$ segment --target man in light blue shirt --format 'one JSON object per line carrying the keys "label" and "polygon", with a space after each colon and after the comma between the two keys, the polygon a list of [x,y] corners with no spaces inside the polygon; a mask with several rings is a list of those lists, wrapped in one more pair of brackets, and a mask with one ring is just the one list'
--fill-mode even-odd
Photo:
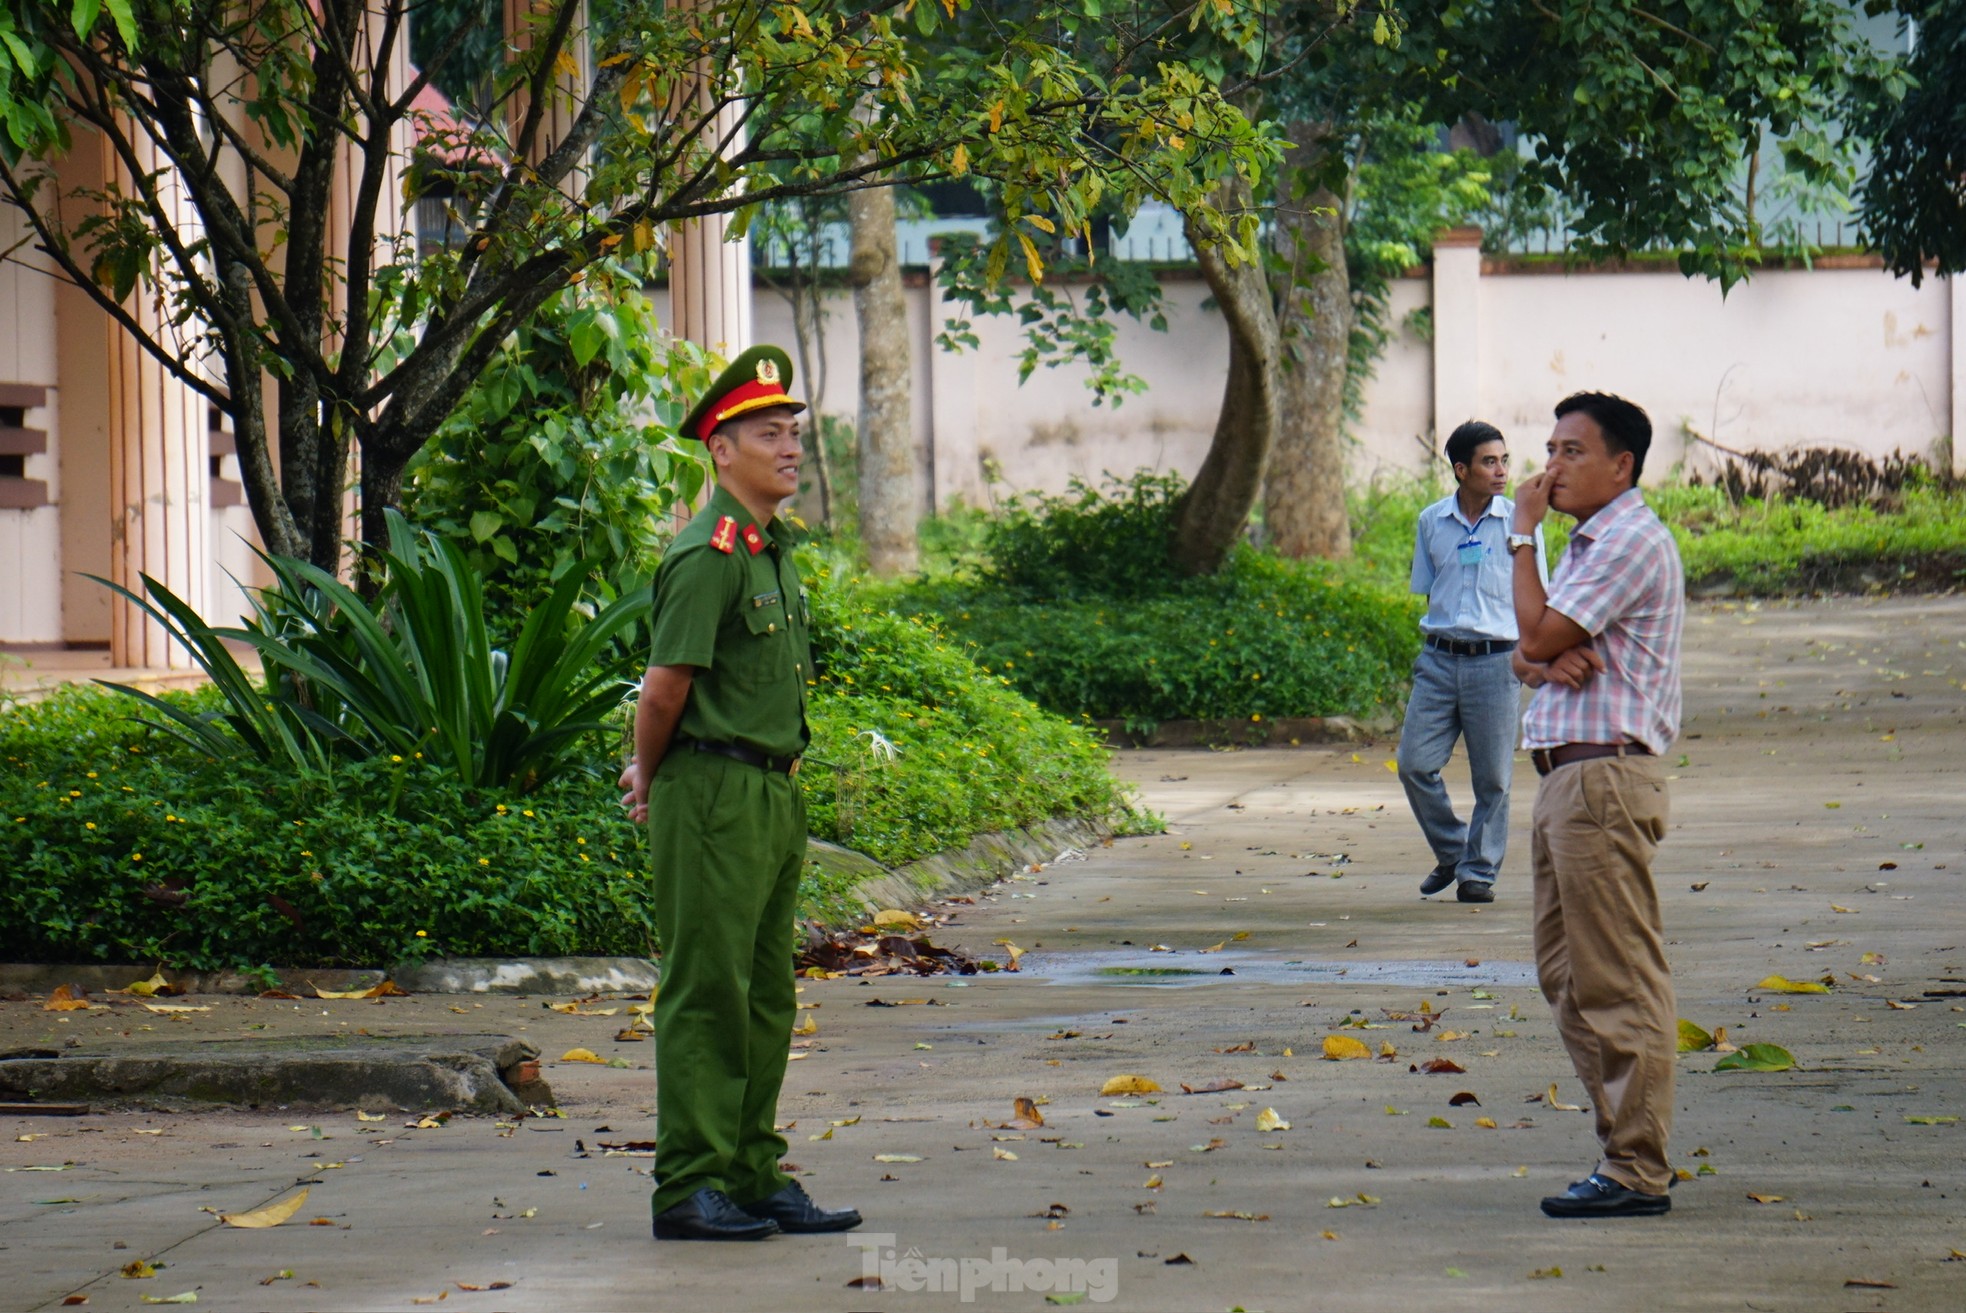
{"label": "man in light blue shirt", "polygon": [[[1419,887],[1424,896],[1455,886],[1460,903],[1488,903],[1506,851],[1509,795],[1520,711],[1519,686],[1510,664],[1517,637],[1509,544],[1514,504],[1506,497],[1509,458],[1504,437],[1493,425],[1471,420],[1455,429],[1444,449],[1457,483],[1456,492],[1424,509],[1418,519],[1410,589],[1429,598],[1398,755],[1398,774],[1436,862]],[[1465,738],[1476,804],[1466,823],[1457,816],[1440,777],[1458,739]],[[1537,563],[1548,579],[1540,527],[1533,539]]]}

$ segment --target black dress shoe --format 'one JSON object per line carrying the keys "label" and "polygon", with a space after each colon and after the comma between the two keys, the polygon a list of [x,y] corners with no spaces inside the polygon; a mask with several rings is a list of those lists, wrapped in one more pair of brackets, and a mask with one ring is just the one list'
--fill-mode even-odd
{"label": "black dress shoe", "polygon": [[770,1196],[742,1207],[743,1212],[755,1218],[766,1219],[779,1230],[792,1234],[836,1232],[849,1230],[862,1224],[862,1216],[854,1209],[827,1210],[821,1208],[812,1201],[798,1182],[792,1181]]}
{"label": "black dress shoe", "polygon": [[775,1222],[740,1209],[721,1191],[707,1187],[696,1192],[680,1203],[656,1215],[653,1220],[653,1234],[656,1239],[735,1240],[760,1240],[778,1233],[780,1229]]}
{"label": "black dress shoe", "polygon": [[1455,871],[1450,867],[1436,867],[1420,884],[1420,893],[1425,897],[1441,892],[1455,882]]}
{"label": "black dress shoe", "polygon": [[1573,1184],[1563,1194],[1544,1198],[1540,1207],[1547,1216],[1562,1218],[1587,1218],[1662,1215],[1671,1211],[1671,1199],[1665,1194],[1652,1195],[1633,1190],[1594,1172],[1584,1180]]}
{"label": "black dress shoe", "polygon": [[1460,883],[1457,889],[1457,901],[1463,903],[1492,903],[1495,897],[1492,884],[1480,881],[1468,880]]}

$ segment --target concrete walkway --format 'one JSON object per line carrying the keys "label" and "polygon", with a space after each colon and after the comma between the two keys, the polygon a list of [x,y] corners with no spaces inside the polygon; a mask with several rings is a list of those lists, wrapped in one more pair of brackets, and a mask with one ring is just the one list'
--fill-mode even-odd
{"label": "concrete walkway", "polygon": [[[650,1242],[648,1159],[617,1147],[653,1137],[651,1044],[614,1040],[629,1017],[562,1016],[533,999],[425,996],[377,1001],[172,1000],[210,1013],[45,1012],[39,999],[0,1003],[0,1050],[132,1036],[503,1033],[538,1046],[564,1118],[415,1125],[428,1109],[392,1110],[382,1122],[281,1111],[0,1118],[0,1262],[7,1308],[51,1309],[74,1291],[102,1310],[192,1291],[207,1308],[284,1310],[483,1309],[957,1309],[963,1294],[920,1288],[943,1270],[983,1308],[1044,1309],[1048,1294],[1130,1309],[1957,1310],[1966,1300],[1965,1122],[1966,1092],[1966,782],[1966,599],[1700,608],[1689,626],[1687,733],[1672,757],[1674,829],[1657,866],[1683,1016],[1741,1043],[1782,1044],[1799,1066],[1781,1074],[1714,1073],[1711,1053],[1682,1056],[1674,1158],[1691,1172],[1666,1219],[1564,1224],[1541,1218],[1535,1201],[1584,1173],[1594,1156],[1579,1091],[1530,976],[1525,828],[1535,776],[1518,772],[1514,843],[1494,906],[1473,908],[1416,896],[1426,859],[1388,762],[1392,747],[1123,753],[1117,764],[1171,823],[1167,836],[1127,840],[997,887],[935,937],[1002,960],[1005,939],[1026,951],[1014,976],[805,983],[817,1031],[792,1067],[781,1111],[805,1183],[822,1202],[854,1202],[869,1218],[863,1232],[735,1248]],[[234,1230],[215,1218],[287,1197],[304,1181],[311,1194],[283,1227]],[[1322,1061],[1322,1040],[1345,1029],[1390,1061]],[[1768,975],[1836,981],[1830,994],[1782,996],[1756,987]],[[1167,1094],[1102,1098],[1102,1084],[1123,1073],[1151,1077]],[[1040,1100],[1043,1128],[1007,1128],[1018,1096]],[[556,1061],[577,1045],[625,1066]],[[1425,1034],[1403,1019],[1425,1004],[1443,1019]],[[1184,1096],[1180,1087],[1228,1079],[1244,1088]],[[885,1263],[886,1291],[847,1285]],[[137,1258],[159,1269],[145,1280],[117,1275]],[[1442,1056],[1464,1074],[1412,1070]],[[1269,1108],[1290,1128],[1260,1129]]]}

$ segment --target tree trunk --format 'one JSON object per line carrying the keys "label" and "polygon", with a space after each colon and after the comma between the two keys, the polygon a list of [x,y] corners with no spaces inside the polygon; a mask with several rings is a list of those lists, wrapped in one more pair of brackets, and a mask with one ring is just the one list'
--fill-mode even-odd
{"label": "tree trunk", "polygon": [[[1242,532],[1261,488],[1264,466],[1278,425],[1280,336],[1267,279],[1261,265],[1245,262],[1231,267],[1223,252],[1199,242],[1189,226],[1199,266],[1223,314],[1230,338],[1229,362],[1222,407],[1207,456],[1178,507],[1170,558],[1177,569],[1191,576],[1218,571]],[[1239,185],[1223,201],[1223,209],[1248,202],[1247,190]]]}
{"label": "tree trunk", "polygon": [[[1265,524],[1270,546],[1284,556],[1341,558],[1350,555],[1351,543],[1345,495],[1344,396],[1352,312],[1339,199],[1321,186],[1302,199],[1287,198],[1277,210],[1277,242],[1289,266],[1288,283],[1280,296],[1279,323],[1284,346],[1281,358],[1279,424],[1264,483]],[[1299,144],[1284,161],[1282,176],[1286,182],[1320,153],[1326,125],[1302,124],[1292,126],[1289,139]]]}
{"label": "tree trunk", "polygon": [[861,365],[860,388],[858,498],[861,535],[873,575],[890,578],[917,568],[918,486],[914,454],[907,313],[897,252],[895,195],[890,187],[875,187],[852,192],[849,203],[852,243],[849,270],[859,328]]}

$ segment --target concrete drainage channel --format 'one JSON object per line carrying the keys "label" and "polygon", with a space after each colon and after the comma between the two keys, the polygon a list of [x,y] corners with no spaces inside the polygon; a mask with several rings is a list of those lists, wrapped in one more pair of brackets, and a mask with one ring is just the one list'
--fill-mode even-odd
{"label": "concrete drainage channel", "polygon": [[[355,1035],[177,1041],[82,1042],[61,1046],[0,1047],[0,1101],[18,1112],[139,1104],[181,1107],[277,1106],[329,1110],[437,1109],[509,1116],[555,1100],[541,1076],[536,1047],[506,1035],[459,1033],[392,1036]],[[277,972],[279,989],[299,999],[314,998],[317,992],[370,990],[387,979],[411,995],[548,995],[647,994],[658,978],[653,962],[636,958],[572,958],[517,961],[464,959],[384,970],[290,970]],[[151,977],[153,968],[129,966],[0,965],[0,994],[44,996],[62,985],[100,997]],[[269,982],[235,973],[164,972],[172,986],[185,995],[258,995]]]}

